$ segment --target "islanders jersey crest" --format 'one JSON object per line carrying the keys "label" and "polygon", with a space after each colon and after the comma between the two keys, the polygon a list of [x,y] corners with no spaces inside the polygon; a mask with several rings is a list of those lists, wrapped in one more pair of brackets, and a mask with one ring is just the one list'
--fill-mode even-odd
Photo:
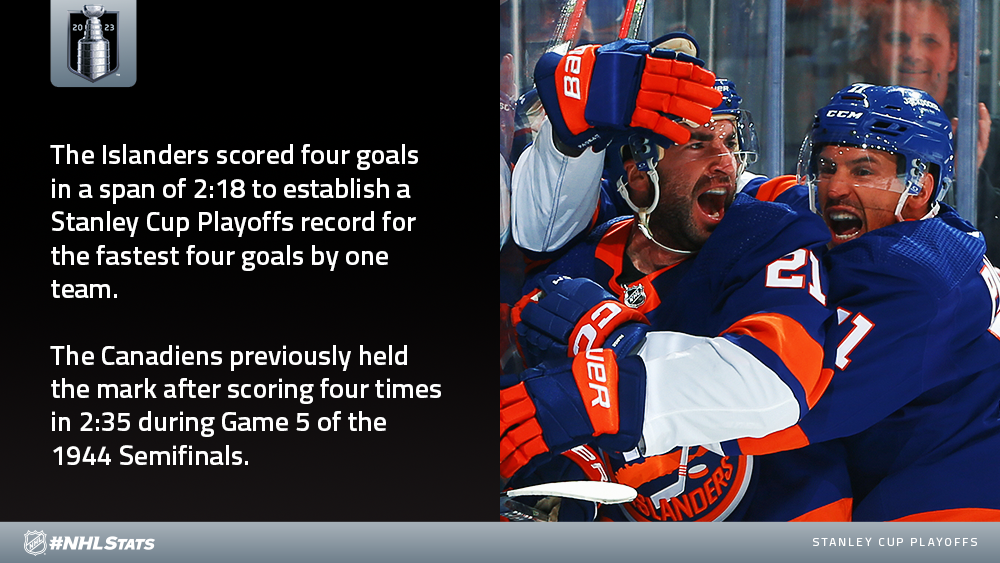
{"label": "islanders jersey crest", "polygon": [[607,463],[614,473],[615,481],[631,486],[638,491],[637,499],[627,504],[602,507],[602,517],[609,520],[646,522],[655,521],[725,521],[736,509],[747,492],[753,472],[754,456],[720,456],[701,446],[677,448],[666,454],[648,457],[634,457],[618,454],[607,456]]}

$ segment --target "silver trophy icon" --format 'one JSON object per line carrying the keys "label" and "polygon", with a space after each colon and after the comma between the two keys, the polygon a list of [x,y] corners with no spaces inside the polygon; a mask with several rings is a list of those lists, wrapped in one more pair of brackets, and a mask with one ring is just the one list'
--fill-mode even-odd
{"label": "silver trophy icon", "polygon": [[104,38],[100,18],[105,12],[104,5],[84,5],[83,13],[87,18],[84,37],[77,42],[77,72],[84,76],[94,80],[103,75],[108,73],[110,42]]}

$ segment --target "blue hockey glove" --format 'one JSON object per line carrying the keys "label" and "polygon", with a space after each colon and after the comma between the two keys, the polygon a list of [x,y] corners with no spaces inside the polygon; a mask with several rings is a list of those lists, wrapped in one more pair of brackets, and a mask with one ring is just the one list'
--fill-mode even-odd
{"label": "blue hockey glove", "polygon": [[521,351],[531,365],[573,356],[592,348],[601,347],[614,349],[618,355],[626,355],[641,342],[649,328],[647,318],[636,310],[626,307],[611,294],[592,281],[584,278],[575,279],[551,275],[541,280],[537,291],[530,293],[516,305],[513,317]]}
{"label": "blue hockey glove", "polygon": [[524,467],[527,473],[558,455],[580,445],[589,444],[611,451],[630,451],[640,440],[645,400],[645,369],[642,361],[637,355],[618,359],[612,350],[592,349],[558,365],[548,368],[541,366],[501,377],[500,404],[500,472],[502,477],[509,478]]}
{"label": "blue hockey glove", "polygon": [[657,136],[657,141],[667,147],[674,143],[686,143],[691,133],[675,121],[685,119],[698,123],[706,123],[711,119],[712,109],[721,103],[723,95],[714,88],[715,74],[703,68],[702,60],[679,51],[654,47],[673,37],[683,37],[697,48],[692,37],[678,32],[651,42],[623,39],[604,45],[586,45],[573,49],[563,56],[555,52],[545,53],[536,65],[534,77],[537,90],[556,134],[563,143],[579,150],[592,146],[597,150],[604,149],[614,136],[634,127],[646,129]]}

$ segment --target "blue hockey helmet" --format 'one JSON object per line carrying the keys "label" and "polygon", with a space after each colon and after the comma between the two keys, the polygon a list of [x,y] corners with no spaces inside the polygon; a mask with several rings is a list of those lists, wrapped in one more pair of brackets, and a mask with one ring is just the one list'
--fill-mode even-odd
{"label": "blue hockey helmet", "polygon": [[723,100],[718,107],[714,108],[713,113],[717,114],[728,113],[734,113],[739,111],[742,98],[736,90],[735,85],[731,80],[724,78],[717,78],[714,85],[715,89],[719,91],[723,96]]}
{"label": "blue hockey helmet", "polygon": [[719,106],[713,109],[713,120],[732,119],[738,143],[736,154],[739,164],[739,171],[740,175],[749,164],[756,162],[759,152],[759,142],[752,117],[748,109],[741,108],[742,97],[738,93],[734,83],[730,80],[725,78],[717,78],[714,87],[723,95],[723,99]]}
{"label": "blue hockey helmet", "polygon": [[818,154],[823,146],[833,145],[882,150],[897,155],[900,182],[894,190],[902,192],[896,212],[898,216],[906,197],[920,193],[925,173],[931,173],[935,180],[931,202],[940,202],[954,182],[954,156],[950,120],[930,95],[918,89],[898,86],[881,86],[859,83],[843,89],[836,93],[828,104],[818,111],[800,152],[797,175],[800,183],[809,186],[813,210],[817,211]]}

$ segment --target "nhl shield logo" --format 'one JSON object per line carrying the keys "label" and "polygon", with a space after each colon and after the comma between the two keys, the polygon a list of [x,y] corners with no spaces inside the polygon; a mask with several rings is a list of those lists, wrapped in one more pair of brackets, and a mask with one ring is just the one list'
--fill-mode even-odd
{"label": "nhl shield logo", "polygon": [[119,11],[105,11],[103,4],[82,5],[82,11],[69,11],[67,26],[67,66],[70,72],[91,82],[95,82],[116,72],[119,65]]}
{"label": "nhl shield logo", "polygon": [[625,288],[623,299],[624,304],[629,307],[635,309],[643,305],[646,299],[646,295],[642,284],[635,284],[637,285]]}
{"label": "nhl shield logo", "polygon": [[34,556],[45,553],[47,545],[46,542],[46,534],[42,531],[29,531],[24,534],[25,539],[24,544],[24,548],[27,553]]}

